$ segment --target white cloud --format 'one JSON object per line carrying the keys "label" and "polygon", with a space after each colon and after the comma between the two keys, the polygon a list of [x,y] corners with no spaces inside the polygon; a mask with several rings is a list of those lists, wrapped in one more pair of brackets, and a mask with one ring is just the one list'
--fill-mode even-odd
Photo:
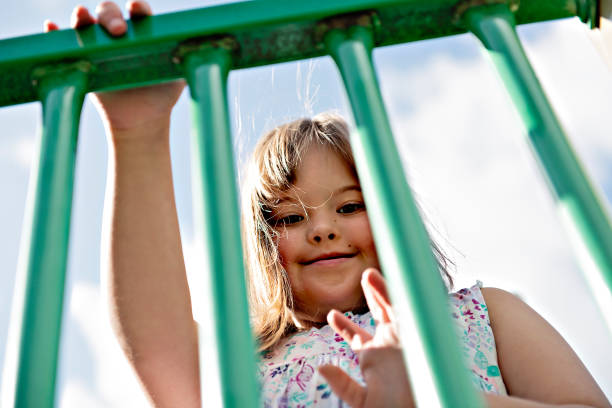
{"label": "white cloud", "polygon": [[576,19],[571,19],[547,24],[548,36],[539,36],[536,41],[529,42],[526,51],[535,67],[540,80],[551,100],[573,144],[594,178],[600,184],[612,184],[609,160],[612,155],[612,140],[609,136],[609,130],[612,124],[607,118],[612,107],[612,73],[606,66],[590,39],[587,27]]}
{"label": "white cloud", "polygon": [[35,140],[31,139],[21,139],[16,142],[14,148],[8,150],[13,152],[13,157],[17,164],[25,169],[29,169],[34,158],[35,144]]}
{"label": "white cloud", "polygon": [[40,107],[36,104],[25,104],[23,105],[11,106],[0,109],[0,121],[3,125],[3,136],[0,140],[0,161],[3,166],[11,167],[11,171],[29,172],[35,152],[36,144],[40,134]]}
{"label": "white cloud", "polygon": [[99,408],[103,408],[106,406],[94,393],[93,395],[88,384],[84,384],[76,379],[72,379],[66,383],[61,393],[59,405],[61,407],[78,407]]}
{"label": "white cloud", "polygon": [[69,303],[69,319],[75,322],[80,333],[85,339],[87,350],[67,350],[67,352],[76,354],[75,359],[82,359],[86,356],[91,356],[93,361],[84,362],[93,368],[94,380],[93,384],[85,383],[74,373],[69,372],[65,374],[65,384],[59,392],[60,406],[68,408],[95,407],[144,407],[149,406],[145,397],[132,370],[122,352],[112,332],[109,321],[108,313],[98,287],[87,283],[74,283]]}
{"label": "white cloud", "polygon": [[215,350],[217,350],[217,344],[215,332],[214,315],[210,277],[210,272],[205,261],[204,247],[198,237],[194,240],[185,240],[183,245],[188,279],[191,295],[194,318],[198,323],[200,359],[202,369],[201,376],[205,380],[201,382],[201,394],[206,396],[207,406],[222,406],[221,386],[218,368],[219,364]]}

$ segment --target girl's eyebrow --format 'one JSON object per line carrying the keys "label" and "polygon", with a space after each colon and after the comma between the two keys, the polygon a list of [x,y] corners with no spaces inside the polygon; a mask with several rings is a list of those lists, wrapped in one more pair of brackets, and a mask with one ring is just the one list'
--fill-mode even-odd
{"label": "girl's eyebrow", "polygon": [[[362,191],[360,186],[358,185],[347,185],[336,190],[331,194],[334,195],[338,195],[348,191],[356,191],[361,193]],[[300,201],[294,198],[295,197],[287,196],[282,196],[278,202],[278,205],[289,203],[290,204],[295,204],[299,202]]]}
{"label": "girl's eyebrow", "polygon": [[335,191],[334,194],[335,195],[343,193],[347,191],[355,191],[360,192],[362,191],[360,186],[358,185],[350,185],[343,187]]}

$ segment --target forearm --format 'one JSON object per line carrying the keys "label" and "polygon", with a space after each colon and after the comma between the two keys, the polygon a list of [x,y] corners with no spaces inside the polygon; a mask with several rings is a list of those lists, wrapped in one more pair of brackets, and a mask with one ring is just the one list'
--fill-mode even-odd
{"label": "forearm", "polygon": [[561,405],[544,403],[527,400],[521,398],[506,396],[499,396],[488,394],[486,394],[485,397],[488,407],[493,408],[599,408],[595,405],[571,404],[563,404]]}
{"label": "forearm", "polygon": [[[168,137],[169,122],[160,124],[153,124],[147,129],[139,129],[123,134],[114,133],[110,151],[107,208],[110,217],[107,221],[108,275],[109,296],[113,325],[123,348],[151,398],[157,406],[177,406],[174,397],[199,396],[199,384],[197,348],[197,336],[193,320],[183,257],[173,190]],[[183,398],[181,406],[189,406]],[[144,131],[148,135],[138,135]]]}

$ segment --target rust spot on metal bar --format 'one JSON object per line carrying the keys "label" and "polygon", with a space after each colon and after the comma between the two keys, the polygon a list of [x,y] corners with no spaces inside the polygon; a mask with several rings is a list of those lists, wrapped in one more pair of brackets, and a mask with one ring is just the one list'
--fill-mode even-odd
{"label": "rust spot on metal bar", "polygon": [[229,51],[230,55],[237,56],[240,50],[240,44],[232,35],[216,35],[214,36],[200,37],[192,38],[181,43],[179,45],[174,52],[172,58],[172,62],[178,65],[182,64],[184,57],[188,54],[195,52],[213,49],[223,49]]}
{"label": "rust spot on metal bar", "polygon": [[315,41],[319,47],[324,48],[324,39],[327,33],[335,29],[346,30],[354,26],[360,26],[372,30],[375,39],[380,25],[380,19],[375,11],[366,11],[362,12],[345,14],[331,17],[320,21],[316,26],[314,31]]}
{"label": "rust spot on metal bar", "polygon": [[465,0],[458,3],[455,7],[453,13],[452,22],[458,26],[462,26],[462,22],[463,16],[468,10],[474,7],[489,5],[493,5],[504,4],[508,6],[509,10],[513,13],[519,10],[520,4],[520,0]]}
{"label": "rust spot on metal bar", "polygon": [[63,61],[53,64],[48,64],[43,66],[39,66],[33,69],[31,75],[31,82],[34,87],[38,86],[43,79],[55,76],[61,76],[67,73],[77,71],[87,74],[94,70],[94,65],[88,61],[82,60],[77,60],[75,61]]}

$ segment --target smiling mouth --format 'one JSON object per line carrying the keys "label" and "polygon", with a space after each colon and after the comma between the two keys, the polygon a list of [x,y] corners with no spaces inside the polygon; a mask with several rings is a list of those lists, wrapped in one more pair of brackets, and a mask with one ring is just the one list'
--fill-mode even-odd
{"label": "smiling mouth", "polygon": [[310,265],[318,262],[329,261],[339,260],[352,258],[353,257],[357,255],[357,253],[352,253],[354,254],[338,254],[328,255],[321,257],[308,261],[301,263],[304,265]]}

